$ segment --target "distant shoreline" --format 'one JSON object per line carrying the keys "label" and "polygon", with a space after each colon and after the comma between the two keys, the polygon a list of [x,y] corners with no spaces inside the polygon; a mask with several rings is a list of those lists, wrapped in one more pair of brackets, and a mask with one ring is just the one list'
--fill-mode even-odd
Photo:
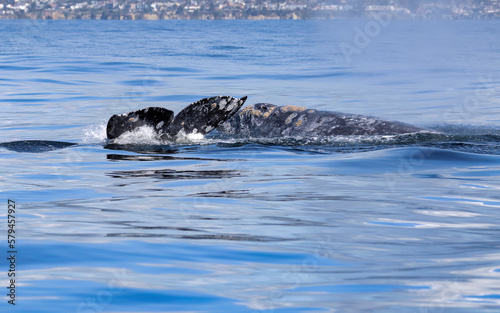
{"label": "distant shoreline", "polygon": [[0,19],[55,20],[291,20],[333,20],[356,19],[411,20],[496,20],[500,19],[500,0],[477,1],[469,0],[458,0],[451,2],[444,0],[418,0],[401,2],[397,1],[377,0],[0,0]]}
{"label": "distant shoreline", "polygon": [[404,9],[361,11],[347,11],[343,12],[330,10],[301,8],[268,10],[264,9],[251,9],[211,10],[199,9],[194,11],[188,8],[180,7],[176,9],[165,9],[137,11],[99,8],[100,9],[61,9],[31,10],[27,9],[23,10],[4,10],[0,10],[0,20],[13,20],[17,19],[26,20],[333,20],[382,18],[396,20],[500,20],[500,10],[494,14],[455,15],[431,13],[427,14],[417,14]]}
{"label": "distant shoreline", "polygon": [[[58,16],[38,17],[26,16],[20,17],[4,15],[0,15],[0,21],[5,20],[43,20],[47,21],[52,20],[73,20],[118,21],[118,20],[125,21],[154,21],[177,20],[194,20],[198,21],[203,20],[247,20],[252,21],[275,20],[327,20],[370,19],[374,17],[368,16],[344,17],[311,17],[303,18],[295,16],[284,17],[259,15],[250,17],[231,17],[215,18],[207,17],[203,18],[195,17],[172,17],[162,18],[158,16],[151,16],[146,13],[146,16],[130,18],[126,16],[121,16],[118,18],[103,18],[99,16],[93,17],[86,17]],[[393,20],[410,21],[480,21],[491,21],[500,20],[500,17],[490,18],[438,18],[434,17],[428,18],[416,17],[418,18],[392,18]]]}

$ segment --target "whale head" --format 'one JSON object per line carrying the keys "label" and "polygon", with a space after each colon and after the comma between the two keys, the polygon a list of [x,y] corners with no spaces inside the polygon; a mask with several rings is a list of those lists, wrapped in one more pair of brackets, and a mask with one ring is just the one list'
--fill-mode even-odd
{"label": "whale head", "polygon": [[228,96],[219,96],[202,99],[189,105],[180,112],[174,117],[174,113],[167,109],[159,107],[151,107],[123,114],[117,114],[112,116],[107,123],[107,139],[114,139],[126,132],[134,131],[140,127],[145,126],[151,127],[160,137],[163,140],[175,140],[176,135],[181,133],[186,135],[193,134],[204,135],[206,134],[231,117],[239,110],[246,100],[246,96],[240,99]]}
{"label": "whale head", "polygon": [[123,114],[117,114],[112,116],[108,121],[106,129],[108,139],[114,139],[120,136],[121,134],[135,130],[143,126],[148,126],[153,128],[156,132],[161,133],[167,128],[174,118],[174,112],[161,107],[151,107],[143,109]]}

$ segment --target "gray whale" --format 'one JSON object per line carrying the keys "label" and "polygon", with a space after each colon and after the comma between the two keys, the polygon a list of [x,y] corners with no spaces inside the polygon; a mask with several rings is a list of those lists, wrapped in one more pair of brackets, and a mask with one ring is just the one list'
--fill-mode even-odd
{"label": "gray whale", "polygon": [[259,103],[245,107],[245,108],[217,128],[219,133],[236,138],[289,137],[314,137],[364,135],[392,135],[421,132],[426,130],[415,126],[399,122],[380,119],[375,117],[328,111],[322,111],[294,106],[280,106],[264,103]]}
{"label": "gray whale", "polygon": [[167,109],[159,107],[151,107],[123,114],[112,115],[107,124],[107,139],[114,139],[127,132],[133,131],[142,126],[148,126],[154,129],[162,141],[174,141],[178,135],[196,133],[205,135],[215,129],[220,135],[235,138],[312,137],[375,135],[392,135],[423,132],[427,130],[411,125],[395,121],[390,121],[369,116],[323,111],[288,105],[280,106],[264,103],[260,103],[248,106],[241,110],[240,109],[246,100],[246,96],[240,99],[227,96],[219,96],[202,99],[193,103],[185,108],[174,117],[174,113]]}

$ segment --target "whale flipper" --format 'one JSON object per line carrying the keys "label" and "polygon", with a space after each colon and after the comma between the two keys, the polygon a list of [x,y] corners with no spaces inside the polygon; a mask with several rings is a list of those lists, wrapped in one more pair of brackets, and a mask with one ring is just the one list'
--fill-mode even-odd
{"label": "whale flipper", "polygon": [[168,128],[174,117],[174,112],[161,107],[151,107],[143,109],[123,114],[117,114],[112,116],[107,123],[107,139],[115,139],[125,132],[132,131],[143,126],[149,126],[156,130],[158,133],[162,133]]}
{"label": "whale flipper", "polygon": [[191,104],[178,113],[169,127],[166,136],[174,137],[181,132],[188,134],[196,133],[204,135],[216,128],[234,115],[246,101],[247,97],[245,96],[240,99],[228,96],[216,96],[218,97],[205,98]]}
{"label": "whale flipper", "polygon": [[148,126],[154,129],[162,140],[174,140],[179,133],[189,134],[196,133],[204,135],[211,131],[230,118],[239,110],[246,100],[246,96],[239,99],[228,96],[217,96],[215,97],[205,98],[191,104],[185,108],[174,117],[174,113],[167,109],[160,107],[151,107],[123,114],[112,115],[107,124],[107,139],[114,139],[126,132],[129,132],[143,126]]}

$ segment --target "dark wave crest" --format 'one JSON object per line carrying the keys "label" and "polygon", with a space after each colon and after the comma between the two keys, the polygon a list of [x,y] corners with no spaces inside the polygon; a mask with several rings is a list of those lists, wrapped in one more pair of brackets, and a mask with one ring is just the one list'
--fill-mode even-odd
{"label": "dark wave crest", "polygon": [[[396,148],[421,147],[479,154],[500,155],[500,129],[496,128],[476,127],[440,126],[434,126],[435,132],[426,132],[389,136],[343,136],[319,137],[249,138],[237,139],[220,137],[216,132],[210,134],[203,140],[191,143],[161,143],[153,145],[149,144],[129,144],[103,143],[104,149],[129,151],[141,154],[176,154],[180,152],[194,153],[247,146],[258,147],[262,149],[270,148],[287,150],[292,149],[299,151],[313,153],[355,153]],[[55,141],[37,140],[25,140],[0,143],[0,147],[17,152],[38,153],[61,149],[77,145],[76,143]]]}

